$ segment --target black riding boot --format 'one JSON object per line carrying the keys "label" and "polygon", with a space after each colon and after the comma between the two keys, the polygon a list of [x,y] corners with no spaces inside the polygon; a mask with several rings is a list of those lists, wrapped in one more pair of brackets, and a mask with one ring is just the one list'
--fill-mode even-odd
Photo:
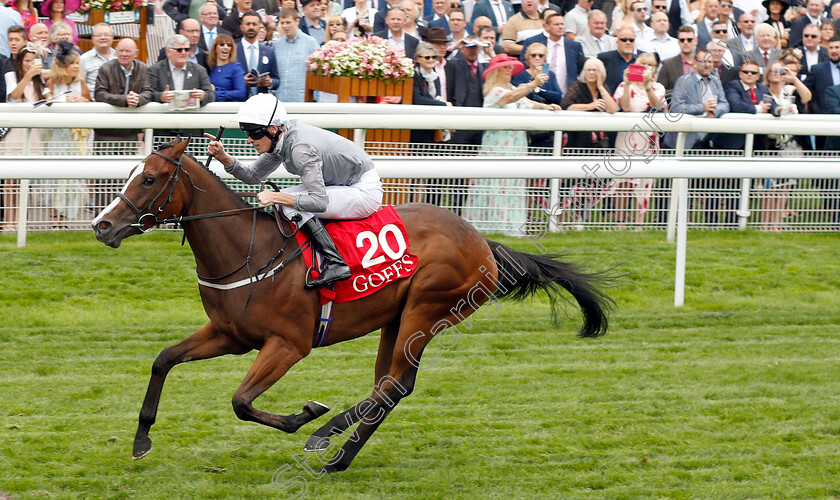
{"label": "black riding boot", "polygon": [[318,278],[307,283],[306,288],[319,288],[328,285],[333,282],[347,279],[351,277],[351,270],[338,251],[332,239],[321,222],[317,217],[313,217],[305,223],[300,228],[313,244],[315,244],[326,262],[326,267],[320,274]]}

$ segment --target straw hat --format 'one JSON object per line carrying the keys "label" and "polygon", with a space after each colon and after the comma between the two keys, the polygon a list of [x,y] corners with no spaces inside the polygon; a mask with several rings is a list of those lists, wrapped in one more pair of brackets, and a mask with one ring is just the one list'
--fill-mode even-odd
{"label": "straw hat", "polygon": [[482,78],[486,79],[488,73],[503,66],[513,66],[513,70],[512,75],[515,75],[523,71],[525,68],[524,64],[517,59],[506,54],[499,54],[490,59],[487,69],[482,73]]}

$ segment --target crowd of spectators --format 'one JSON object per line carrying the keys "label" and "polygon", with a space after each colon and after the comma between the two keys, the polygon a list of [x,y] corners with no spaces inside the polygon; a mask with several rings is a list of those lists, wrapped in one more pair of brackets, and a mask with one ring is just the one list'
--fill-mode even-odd
{"label": "crowd of spectators", "polygon": [[[162,7],[178,28],[154,60],[139,61],[137,44],[130,38],[116,39],[108,23],[93,26],[89,51],[80,50],[78,28],[68,16],[79,7],[80,0],[45,0],[36,7],[32,0],[13,0],[0,8],[0,68],[3,74],[0,101],[32,103],[57,96],[69,102],[97,101],[129,107],[155,102],[201,106],[214,101],[243,101],[254,94],[272,92],[283,102],[304,101],[307,57],[321,45],[374,35],[401,49],[415,62],[414,103],[418,105],[535,108],[606,113],[667,110],[715,119],[726,113],[840,113],[840,1],[807,0],[803,5],[787,0],[617,0],[522,0],[514,4],[506,0],[289,0],[166,0]],[[474,146],[477,152],[500,153],[506,144],[517,155],[530,146],[552,146],[553,133],[462,131],[414,131],[412,142]],[[586,131],[565,134],[564,147],[622,149],[626,156],[646,156],[659,148],[659,137]],[[840,138],[772,136],[756,138],[755,149],[786,150],[840,149]],[[744,149],[743,135],[688,133],[686,148]],[[110,153],[131,150],[142,137],[140,130],[94,130],[93,143],[126,142],[125,150],[111,146],[98,152]],[[646,210],[652,182],[649,178],[624,181],[639,209]],[[786,179],[766,179],[766,189],[792,185]],[[51,138],[33,134],[30,142],[36,149]],[[666,133],[661,143],[673,148],[676,137]],[[12,130],[3,140],[13,142],[19,132]],[[195,134],[199,131],[170,130],[158,132]],[[778,228],[778,220],[766,220],[767,228]],[[385,97],[379,102],[400,102]]]}

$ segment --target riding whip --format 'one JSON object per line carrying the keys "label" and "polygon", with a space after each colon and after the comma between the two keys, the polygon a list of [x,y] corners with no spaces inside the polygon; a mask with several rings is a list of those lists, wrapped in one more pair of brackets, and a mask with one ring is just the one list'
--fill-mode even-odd
{"label": "riding whip", "polygon": [[[217,141],[221,141],[221,138],[224,132],[225,128],[224,126],[220,126],[218,130],[217,135],[215,136]],[[213,157],[212,155],[208,155],[204,167],[208,169],[210,162]]]}

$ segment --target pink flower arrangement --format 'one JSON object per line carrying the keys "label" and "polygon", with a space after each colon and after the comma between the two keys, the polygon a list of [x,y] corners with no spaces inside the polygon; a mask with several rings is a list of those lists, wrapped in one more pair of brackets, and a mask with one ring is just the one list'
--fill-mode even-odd
{"label": "pink flower arrangement", "polygon": [[414,76],[414,66],[412,60],[406,57],[403,50],[390,46],[386,40],[378,37],[372,37],[365,39],[355,39],[345,42],[329,41],[310,55],[306,62],[309,71],[320,75],[358,77],[366,79],[377,79],[398,82]]}
{"label": "pink flower arrangement", "polygon": [[82,12],[87,12],[91,10],[102,10],[110,12],[129,11],[139,9],[147,5],[147,0],[81,0],[80,6],[78,10]]}

